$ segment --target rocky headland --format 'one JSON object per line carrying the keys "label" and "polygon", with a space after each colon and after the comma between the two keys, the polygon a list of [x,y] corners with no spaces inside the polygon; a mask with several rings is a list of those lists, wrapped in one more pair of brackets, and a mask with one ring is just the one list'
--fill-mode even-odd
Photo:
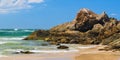
{"label": "rocky headland", "polygon": [[57,44],[61,43],[72,44],[100,44],[107,45],[109,46],[105,49],[115,49],[119,50],[120,48],[120,21],[117,20],[117,19],[109,17],[104,11],[102,14],[97,14],[88,9],[84,8],[80,10],[77,14],[77,15],[73,21],[62,24],[54,27],[48,30],[38,30],[34,32],[23,40],[42,40],[50,42],[52,44]]}

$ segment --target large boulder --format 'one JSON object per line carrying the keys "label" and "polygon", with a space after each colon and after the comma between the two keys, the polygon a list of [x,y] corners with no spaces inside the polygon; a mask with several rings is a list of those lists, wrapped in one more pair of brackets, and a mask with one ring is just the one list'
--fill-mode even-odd
{"label": "large boulder", "polygon": [[82,10],[78,13],[76,19],[75,17],[76,22],[75,25],[75,29],[81,31],[81,32],[85,32],[92,29],[93,28],[95,24],[99,24],[104,25],[105,23],[105,22],[109,21],[109,18],[105,12],[101,14],[100,15],[96,14],[88,9],[82,8],[84,9],[80,9]]}

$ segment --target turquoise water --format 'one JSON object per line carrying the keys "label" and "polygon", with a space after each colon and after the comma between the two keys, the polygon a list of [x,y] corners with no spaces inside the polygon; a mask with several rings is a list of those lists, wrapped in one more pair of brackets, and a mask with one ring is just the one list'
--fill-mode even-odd
{"label": "turquoise water", "polygon": [[33,32],[35,30],[33,29],[0,29],[0,37],[22,37],[27,36]]}
{"label": "turquoise water", "polygon": [[67,49],[63,49],[61,50],[57,49],[57,46],[55,45],[51,45],[47,42],[45,42],[42,40],[21,40],[24,38],[31,34],[31,33],[35,31],[34,29],[0,29],[0,57],[2,56],[3,58],[4,54],[6,56],[7,54],[7,56],[15,54],[15,52],[26,51],[30,51],[35,53],[36,54],[52,53],[61,53],[66,52],[64,53],[68,52],[66,53],[71,52],[78,52],[80,48],[81,49],[84,49],[89,48],[94,46],[84,46],[77,44],[62,44],[67,46],[70,48],[66,50]]}
{"label": "turquoise water", "polygon": [[58,47],[55,45],[51,45],[47,42],[45,42],[41,40],[21,40],[31,34],[31,33],[36,30],[33,29],[0,29],[0,56],[3,55],[9,55],[13,54],[18,51],[30,51],[38,53],[53,53],[66,52],[77,51],[71,48],[71,50],[67,51],[69,50],[59,50],[55,47]]}
{"label": "turquoise water", "polygon": [[21,40],[31,34],[34,30],[35,29],[0,29],[0,54],[11,54],[16,51],[19,50],[33,50],[42,49],[42,46],[41,48],[39,47],[43,45],[41,44],[49,44],[47,42],[39,41],[27,40],[29,41]]}

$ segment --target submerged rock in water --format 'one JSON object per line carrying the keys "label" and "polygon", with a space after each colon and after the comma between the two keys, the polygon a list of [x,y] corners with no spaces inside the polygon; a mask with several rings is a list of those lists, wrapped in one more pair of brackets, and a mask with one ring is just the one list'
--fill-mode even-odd
{"label": "submerged rock in water", "polygon": [[41,46],[47,46],[50,45],[46,43],[42,43]]}
{"label": "submerged rock in water", "polygon": [[69,49],[69,47],[64,45],[61,45],[56,48],[58,49]]}
{"label": "submerged rock in water", "polygon": [[35,52],[27,51],[18,51],[16,52],[12,53],[14,54],[33,54]]}
{"label": "submerged rock in water", "polygon": [[20,51],[20,53],[27,54],[33,54],[35,52],[27,51]]}

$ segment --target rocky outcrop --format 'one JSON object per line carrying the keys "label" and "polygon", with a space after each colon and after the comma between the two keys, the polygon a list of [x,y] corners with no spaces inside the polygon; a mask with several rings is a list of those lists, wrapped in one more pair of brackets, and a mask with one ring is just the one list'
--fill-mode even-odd
{"label": "rocky outcrop", "polygon": [[48,37],[50,33],[49,32],[48,30],[38,30],[32,33],[32,34],[25,38],[23,39],[26,40],[43,40],[47,37]]}
{"label": "rocky outcrop", "polygon": [[73,21],[62,24],[54,27],[47,31],[43,30],[39,30],[34,32],[29,36],[26,38],[24,39],[27,40],[44,40],[50,42],[52,44],[64,43],[68,43],[73,44],[71,43],[78,44],[101,44],[99,43],[107,45],[111,44],[110,45],[114,43],[110,43],[120,38],[119,34],[120,32],[120,22],[118,21],[114,18],[107,17],[109,16],[104,12],[101,14],[97,14],[89,10],[89,9],[84,8],[80,10],[77,15]]}
{"label": "rocky outcrop", "polygon": [[117,39],[109,44],[110,48],[113,49],[119,49],[120,51],[120,38],[118,39]]}
{"label": "rocky outcrop", "polygon": [[89,10],[84,8],[84,9],[81,10],[78,14],[75,20],[76,20],[75,26],[75,30],[78,30],[82,32],[85,32],[92,29],[95,24],[99,24],[104,25],[105,23],[105,22],[109,21],[109,19],[106,13],[102,13],[101,15],[98,15]]}

